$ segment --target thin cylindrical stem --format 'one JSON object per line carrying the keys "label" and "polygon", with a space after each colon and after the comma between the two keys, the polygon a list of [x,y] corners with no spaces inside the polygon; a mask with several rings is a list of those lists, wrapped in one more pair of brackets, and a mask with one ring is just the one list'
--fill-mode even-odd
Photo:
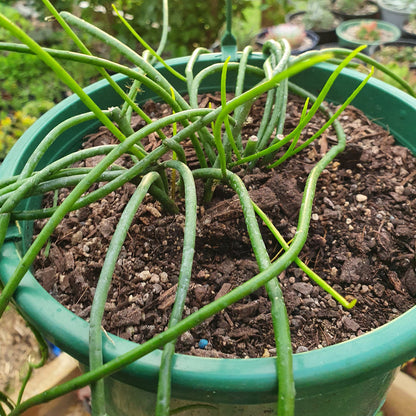
{"label": "thin cylindrical stem", "polygon": [[[355,299],[349,302],[318,275],[312,270],[301,260],[300,260],[298,256],[295,260],[296,265],[302,270],[324,290],[328,293],[345,308],[350,309],[355,305],[357,300]],[[260,208],[260,207],[253,202],[253,206],[256,212],[264,223],[269,229],[273,235],[285,251],[289,250],[289,245],[284,239],[272,222],[268,217]]]}
{"label": "thin cylindrical stem", "polygon": [[[265,285],[271,304],[271,312],[275,337],[277,357],[276,361],[278,382],[279,386],[278,391],[278,401],[277,410],[279,415],[284,416],[294,416],[294,410],[295,388],[293,376],[293,363],[291,342],[289,321],[282,291],[275,275]],[[228,173],[227,177],[230,185],[237,192],[244,215],[253,250],[259,267],[260,272],[267,270],[271,264],[256,218],[251,199],[248,192],[241,179],[235,174]]]}
{"label": "thin cylindrical stem", "polygon": [[80,99],[91,111],[95,113],[97,117],[120,141],[124,141],[125,137],[120,131],[108,118],[99,107],[83,90],[79,85],[63,67],[35,41],[31,38],[21,29],[2,14],[0,12],[0,25],[2,26],[24,43],[47,65],[54,71],[59,79],[63,82],[74,92],[78,95]]}
{"label": "thin cylindrical stem", "polygon": [[[197,200],[194,179],[190,170],[187,166],[179,162],[173,161],[168,161],[163,165],[178,170],[184,183],[185,195],[185,219],[184,236],[182,258],[175,300],[172,310],[169,322],[168,327],[174,326],[181,320],[191,277],[195,246],[197,211]],[[172,362],[176,340],[168,343],[164,346],[159,373],[159,379],[157,397],[156,416],[168,416],[170,408],[171,382],[171,378]]]}
{"label": "thin cylindrical stem", "polygon": [[61,15],[65,21],[99,39],[118,50],[123,55],[133,63],[143,70],[145,74],[160,85],[165,91],[169,92],[173,88],[178,98],[177,100],[181,109],[188,109],[189,105],[180,95],[166,79],[162,74],[133,50],[114,37],[91,24],[67,12],[61,12]]}
{"label": "thin cylindrical stem", "polygon": [[73,153],[62,158],[48,165],[40,171],[25,179],[18,179],[13,186],[9,186],[10,190],[15,192],[9,192],[7,199],[0,208],[0,213],[10,212],[17,206],[20,201],[26,197],[36,186],[61,169],[69,166],[80,160],[90,157],[111,153],[116,147],[115,145],[108,145],[85,149]]}
{"label": "thin cylindrical stem", "polygon": [[[97,285],[91,309],[89,336],[89,367],[93,371],[100,367],[103,363],[102,348],[102,334],[101,325],[109,289],[117,260],[120,252],[125,240],[128,230],[139,207],[152,183],[157,180],[159,174],[151,172],[144,177],[124,209],[109,246],[101,271]],[[94,416],[104,416],[106,413],[105,401],[104,380],[100,379],[91,385],[92,391],[92,411]]]}
{"label": "thin cylindrical stem", "polygon": [[[27,161],[20,174],[20,178],[23,179],[29,177],[34,171],[39,162],[44,155],[47,150],[55,141],[61,134],[70,128],[75,126],[83,122],[90,121],[96,119],[96,115],[92,112],[88,112],[90,113],[85,113],[74,116],[65,120],[52,129],[42,140],[38,145],[35,150],[31,153]],[[102,111],[106,114],[109,114],[111,112],[107,111]]]}

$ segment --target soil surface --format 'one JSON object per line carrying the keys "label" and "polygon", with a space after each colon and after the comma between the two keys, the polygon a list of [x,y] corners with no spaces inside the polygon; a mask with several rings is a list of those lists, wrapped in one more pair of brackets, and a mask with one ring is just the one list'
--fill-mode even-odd
{"label": "soil surface", "polygon": [[[344,309],[293,264],[278,277],[284,291],[291,328],[293,351],[298,352],[319,348],[353,338],[384,324],[410,308],[416,303],[415,251],[416,247],[416,160],[405,147],[395,146],[392,135],[370,121],[359,111],[350,106],[340,118],[347,136],[347,148],[322,174],[318,184],[308,240],[299,257],[312,269],[348,299],[357,298],[357,305],[351,310]],[[181,212],[177,215],[165,215],[158,203],[148,196],[137,213],[119,258],[108,298],[103,325],[107,331],[137,342],[143,342],[166,328],[174,299],[182,251],[184,208],[179,196],[178,201]],[[83,318],[88,319],[96,284],[109,242],[125,205],[136,187],[127,183],[120,193],[114,193],[88,207],[69,214],[55,232],[48,257],[40,254],[35,266],[37,278],[48,291],[65,306]],[[211,204],[198,207],[197,239],[193,274],[184,314],[188,315],[255,275],[258,271],[237,198],[228,186],[218,185]],[[179,337],[177,351],[191,354],[216,357],[254,357],[275,355],[269,300],[263,288]],[[303,189],[308,174],[316,162],[337,139],[331,128],[316,143],[274,170],[238,170],[253,199],[268,215],[287,241],[294,237]],[[288,110],[287,130],[292,130],[299,120],[303,101],[292,97]],[[244,132],[246,139],[257,130],[262,105],[255,106],[247,121]],[[267,229],[260,223],[270,257],[275,258],[281,249]],[[90,146],[114,141],[106,130],[102,129],[88,139]],[[167,107],[148,102],[145,110],[153,118],[168,111]],[[323,123],[323,116],[315,116],[301,140],[311,136]],[[148,138],[145,149],[150,150],[157,145],[158,139],[155,135]],[[202,97],[203,105],[219,103],[215,96]],[[198,348],[200,339],[209,340],[207,348]],[[139,118],[132,127],[136,129],[143,125]],[[37,229],[43,226],[45,219],[37,222]],[[192,154],[188,151],[188,157],[195,166]],[[88,160],[87,165],[95,164],[98,160]]]}

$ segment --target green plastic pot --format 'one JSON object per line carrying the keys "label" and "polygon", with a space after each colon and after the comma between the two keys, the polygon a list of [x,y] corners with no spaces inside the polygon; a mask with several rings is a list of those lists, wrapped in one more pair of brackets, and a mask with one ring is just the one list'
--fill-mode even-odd
{"label": "green plastic pot", "polygon": [[[373,416],[381,406],[398,366],[416,354],[416,307],[391,322],[358,338],[332,346],[294,355],[294,372],[296,387],[296,416]],[[186,411],[183,415],[268,415],[273,413],[277,387],[274,358],[246,359],[217,359],[188,356],[177,354],[174,359],[172,408],[194,403],[207,403],[217,407]],[[21,283],[15,295],[16,302],[29,320],[51,341],[85,365],[88,365],[88,324],[57,303],[37,282],[29,272]],[[116,374],[107,380],[109,414],[113,416],[136,415],[153,415],[160,351],[155,351]],[[414,121],[416,117],[416,100],[396,89],[377,80],[372,80],[353,103],[370,117],[389,129],[401,143],[416,153],[416,138],[414,134]],[[19,140],[0,168],[0,177],[4,178],[18,173],[34,148],[51,128],[67,117],[83,112],[85,108],[75,96],[71,96],[40,118]],[[9,228],[7,239],[0,252],[0,277],[5,284],[19,261],[20,252],[31,242],[31,223],[21,223],[21,233],[14,227]],[[83,136],[97,129],[97,123],[86,123],[64,133],[44,158],[43,165],[80,146]],[[334,68],[328,64],[321,64],[297,76],[292,80],[316,94]],[[363,79],[363,75],[350,70],[344,70],[330,91],[330,100],[341,102]],[[85,89],[104,108],[119,104],[120,99],[103,80]],[[111,335],[112,343],[104,338],[104,357],[106,362],[131,349],[135,344]],[[198,59],[197,70],[221,59],[221,54],[208,54]],[[218,90],[219,78],[214,76],[201,85],[204,91]],[[187,58],[181,58],[169,62],[176,70],[183,71]],[[178,90],[185,91],[185,85],[161,69]],[[253,54],[249,63],[261,66],[264,58],[262,54]],[[39,198],[33,198],[25,202],[25,207],[39,207]],[[139,97],[142,102],[155,95],[146,89]],[[130,83],[123,75],[114,77],[122,86]],[[258,81],[249,77],[248,86]]]}
{"label": "green plastic pot", "polygon": [[[378,45],[382,44],[386,42],[393,42],[400,38],[401,32],[399,28],[393,24],[381,20],[369,19],[353,19],[342,22],[336,29],[336,33],[338,38],[338,43],[342,46],[354,49],[362,45],[366,45],[368,46],[365,50],[366,53],[371,53],[371,48]],[[363,23],[369,23],[372,22],[377,22],[377,28],[389,32],[391,36],[391,38],[385,41],[381,40],[370,41],[368,40],[362,40],[357,38],[353,38],[348,35],[348,31],[352,28],[359,26]]]}

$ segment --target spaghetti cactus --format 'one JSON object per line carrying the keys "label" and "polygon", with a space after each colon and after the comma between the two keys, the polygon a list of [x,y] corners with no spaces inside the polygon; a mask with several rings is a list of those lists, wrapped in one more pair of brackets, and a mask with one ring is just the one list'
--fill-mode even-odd
{"label": "spaghetti cactus", "polygon": [[[21,44],[1,43],[0,49],[36,54],[80,97],[89,111],[63,121],[45,136],[18,175],[0,181],[0,243],[4,241],[10,223],[39,218],[50,218],[33,243],[22,255],[21,261],[0,295],[0,315],[4,311],[24,275],[65,215],[98,200],[129,181],[137,187],[115,231],[105,258],[92,307],[90,323],[90,354],[89,371],[79,377],[15,405],[4,396],[0,396],[10,408],[9,415],[18,415],[30,407],[89,384],[92,388],[93,415],[107,415],[103,379],[158,348],[163,348],[163,358],[160,366],[157,415],[169,415],[172,361],[176,339],[189,329],[264,286],[270,298],[277,353],[276,365],[279,384],[277,411],[280,416],[293,416],[295,391],[292,370],[292,356],[288,318],[277,276],[293,262],[346,308],[352,308],[356,301],[348,302],[297,257],[306,241],[316,184],[320,174],[345,146],[345,136],[336,118],[364,86],[371,72],[334,115],[324,105],[325,97],[339,73],[353,58],[362,57],[359,49],[353,52],[340,49],[310,53],[292,58],[287,41],[268,41],[264,48],[264,64],[262,68],[248,64],[251,51],[248,47],[233,61],[217,62],[196,73],[194,69],[199,57],[209,51],[199,48],[189,58],[184,73],[178,73],[160,58],[160,51],[154,52],[138,34],[133,34],[147,49],[142,56],[94,26],[66,12],[59,14],[48,0],[43,0],[49,10],[80,49],[80,53],[43,48],[0,13],[0,24],[20,40]],[[176,298],[168,328],[158,335],[109,362],[103,360],[101,323],[108,289],[117,259],[133,217],[147,192],[159,201],[167,212],[176,212],[175,193],[168,189],[169,183],[176,190],[184,189],[185,217],[184,244]],[[260,272],[230,292],[183,319],[183,307],[190,281],[195,243],[195,220],[197,209],[194,182],[198,178],[205,182],[205,200],[210,200],[214,183],[223,182],[238,195],[253,250]],[[233,166],[242,165],[250,169],[256,166],[266,169],[282,164],[305,148],[333,123],[339,142],[327,152],[311,171],[306,184],[295,237],[290,244],[286,242],[264,213],[254,204],[243,182],[233,171]],[[116,145],[99,146],[70,153],[41,168],[39,163],[47,150],[72,126],[96,120],[107,127],[120,142]],[[111,84],[123,102],[121,107],[104,110],[86,94],[56,59],[73,60],[94,66]],[[344,58],[316,98],[292,84],[290,77],[320,62],[335,58]],[[72,28],[83,31],[116,48],[134,65],[134,69],[93,55],[75,34]],[[59,204],[50,208],[20,212],[18,205],[25,198],[72,186],[70,194]],[[140,88],[150,90],[171,107],[171,114],[153,121],[134,100]],[[263,94],[268,94],[264,114],[256,139],[244,143],[241,134],[247,114],[254,102]],[[217,108],[198,108],[197,98],[202,80],[214,74],[220,75],[221,105]],[[287,98],[290,89],[305,97],[306,102],[299,124],[287,135],[283,136]],[[284,250],[277,259],[270,259],[258,225],[257,215],[263,220]],[[323,110],[328,120],[310,140],[299,143],[300,136],[314,114]],[[188,102],[152,63],[154,59],[182,84],[189,97]],[[109,69],[130,77],[132,88],[127,92],[106,74]],[[197,156],[199,167],[192,169],[188,167],[183,144],[189,138]],[[102,160],[92,168],[73,168],[74,163],[94,155],[103,155]],[[150,153],[143,148],[142,140],[153,132],[160,136],[160,144]],[[136,112],[147,124],[136,132],[130,128],[130,118]],[[131,168],[120,168],[114,163],[122,155],[129,155],[132,161]],[[230,73],[236,74],[232,100],[226,98],[231,85]],[[248,89],[245,82],[247,73],[256,77],[257,83]],[[177,186],[167,179],[172,169],[183,186]],[[173,135],[169,138],[161,132],[165,126],[173,126]],[[97,190],[88,191],[97,182],[104,183]],[[172,161],[165,158],[173,152]]]}

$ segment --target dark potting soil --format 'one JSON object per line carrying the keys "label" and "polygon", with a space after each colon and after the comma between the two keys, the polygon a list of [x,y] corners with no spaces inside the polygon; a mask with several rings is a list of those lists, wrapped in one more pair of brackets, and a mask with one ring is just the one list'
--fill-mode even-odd
{"label": "dark potting soil", "polygon": [[[349,107],[340,118],[347,135],[347,148],[322,174],[318,183],[308,241],[298,257],[348,299],[357,298],[357,305],[351,310],[344,309],[293,264],[278,277],[283,289],[290,321],[293,350],[299,352],[323,347],[361,335],[391,320],[416,304],[415,252],[416,248],[416,160],[406,148],[395,145],[392,136],[380,127],[370,122],[359,110]],[[107,303],[103,326],[109,332],[140,343],[166,329],[174,299],[182,251],[184,207],[178,195],[181,214],[165,216],[159,203],[148,196],[137,213],[119,257]],[[122,211],[136,186],[128,183],[119,192],[68,215],[54,233],[48,257],[39,255],[35,265],[35,276],[56,299],[79,316],[88,319],[95,288],[108,245]],[[197,240],[193,274],[184,314],[188,315],[250,278],[258,272],[237,198],[227,186],[219,185],[210,204],[198,208]],[[216,357],[257,357],[275,354],[269,301],[263,288],[179,337],[176,351],[198,355]],[[313,145],[272,171],[239,171],[253,199],[268,215],[287,241],[294,237],[303,188],[308,174],[316,162],[337,139],[331,128]],[[302,100],[292,97],[288,110],[287,128],[291,129],[299,122]],[[246,139],[257,130],[262,107],[256,106],[247,120],[244,133]],[[115,141],[104,128],[88,138],[88,145],[98,145]],[[281,248],[261,223],[270,258],[274,258]],[[170,111],[165,107],[149,102],[144,110],[153,118]],[[315,116],[304,135],[309,138],[323,123],[322,116]],[[156,134],[146,140],[146,150],[151,150],[159,143]],[[218,102],[218,97],[203,96],[201,106]],[[197,348],[200,338],[210,341],[205,349]],[[141,119],[135,119],[134,129],[143,126]],[[39,231],[46,220],[39,220],[36,226]],[[97,163],[96,159],[86,161],[88,166]],[[188,156],[195,165],[195,159],[189,150]],[[50,196],[43,204],[51,204]]]}

